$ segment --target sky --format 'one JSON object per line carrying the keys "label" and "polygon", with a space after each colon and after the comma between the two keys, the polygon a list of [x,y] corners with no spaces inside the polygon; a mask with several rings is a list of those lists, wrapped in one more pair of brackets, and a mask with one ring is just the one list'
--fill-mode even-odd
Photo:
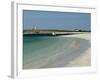
{"label": "sky", "polygon": [[31,29],[35,27],[38,29],[54,29],[69,30],[79,29],[84,30],[90,30],[91,28],[90,29],[91,25],[91,14],[89,13],[83,13],[67,12],[61,12],[47,11],[43,11],[27,10],[23,10],[23,29]]}

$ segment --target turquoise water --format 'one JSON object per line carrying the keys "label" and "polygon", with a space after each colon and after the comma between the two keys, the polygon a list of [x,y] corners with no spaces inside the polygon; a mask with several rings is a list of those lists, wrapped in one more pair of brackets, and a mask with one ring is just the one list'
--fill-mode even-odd
{"label": "turquoise water", "polygon": [[38,37],[28,36],[24,36],[23,39],[23,69],[29,69],[44,68],[60,67],[64,67],[66,63],[67,65],[68,63],[68,62],[81,55],[85,51],[89,48],[90,48],[90,42],[88,40],[72,37]]}

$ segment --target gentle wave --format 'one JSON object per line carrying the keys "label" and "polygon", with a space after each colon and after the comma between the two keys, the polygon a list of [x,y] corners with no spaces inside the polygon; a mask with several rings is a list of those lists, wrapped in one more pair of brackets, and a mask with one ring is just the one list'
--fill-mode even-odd
{"label": "gentle wave", "polygon": [[24,37],[23,40],[23,68],[25,69],[29,69],[44,68],[50,68],[59,67],[63,67],[71,61],[83,54],[85,50],[86,51],[89,47],[90,49],[90,42],[87,40],[79,38],[71,37],[35,37],[29,36],[31,37],[27,36],[29,37]]}

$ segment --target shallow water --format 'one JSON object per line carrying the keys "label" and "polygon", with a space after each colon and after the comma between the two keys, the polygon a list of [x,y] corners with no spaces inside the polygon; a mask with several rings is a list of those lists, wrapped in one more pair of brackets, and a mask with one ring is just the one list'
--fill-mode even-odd
{"label": "shallow water", "polygon": [[[23,69],[29,69],[44,68],[48,68],[63,67],[71,61],[78,57],[82,54],[89,48],[90,48],[90,42],[87,40],[79,38],[71,37],[43,37],[39,36],[41,37],[28,36],[24,36],[23,39]],[[77,66],[79,66],[78,64]]]}

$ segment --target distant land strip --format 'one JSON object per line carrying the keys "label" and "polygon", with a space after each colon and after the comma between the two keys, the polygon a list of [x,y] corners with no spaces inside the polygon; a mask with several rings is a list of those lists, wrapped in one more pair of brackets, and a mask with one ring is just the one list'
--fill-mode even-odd
{"label": "distant land strip", "polygon": [[23,31],[23,35],[37,34],[42,34],[55,35],[66,35],[79,33],[83,33],[86,32],[84,33],[88,32],[92,32],[89,30],[82,30],[78,29],[70,30],[63,30],[59,29],[61,30],[57,29],[24,29]]}

